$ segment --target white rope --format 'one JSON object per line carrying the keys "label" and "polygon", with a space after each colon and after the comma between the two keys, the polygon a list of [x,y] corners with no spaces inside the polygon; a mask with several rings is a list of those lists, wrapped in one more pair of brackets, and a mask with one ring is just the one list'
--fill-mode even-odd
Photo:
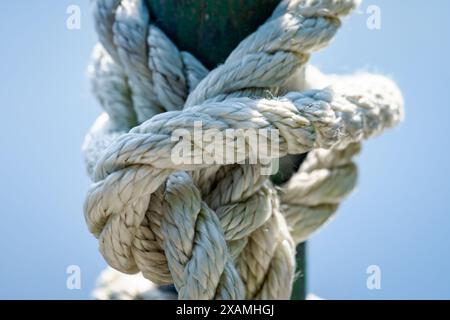
{"label": "white rope", "polygon": [[169,288],[165,289],[158,286],[142,277],[140,273],[139,274],[129,275],[121,273],[109,267],[108,266],[100,275],[97,281],[97,285],[95,289],[92,293],[93,298],[99,300],[172,300],[177,299],[175,292]]}
{"label": "white rope", "polygon": [[[359,2],[355,0],[283,0],[268,21],[238,45],[223,64],[210,72],[193,56],[178,49],[150,19],[144,0],[96,0],[94,5],[97,30],[101,44],[96,47],[90,71],[94,91],[105,112],[96,122],[86,138],[84,149],[88,171],[93,181],[85,202],[85,216],[90,231],[99,238],[100,250],[109,265],[123,273],[138,273],[157,284],[174,284],[181,299],[289,299],[295,268],[295,244],[304,240],[332,216],[341,201],[354,188],[357,168],[352,162],[361,141],[397,124],[402,118],[402,97],[394,83],[385,77],[365,74],[348,77],[326,76],[305,65],[311,53],[327,45],[340,26],[340,17],[349,13]],[[173,132],[180,129],[193,133],[199,120],[204,131],[209,129],[224,133],[228,129],[269,129],[276,133],[280,152],[273,159],[289,154],[309,153],[299,171],[282,188],[275,188],[261,172],[261,164],[208,164],[202,161],[186,164],[172,162],[172,153],[180,142],[172,139]],[[195,154],[202,155],[209,152],[193,138],[182,141],[193,147]],[[252,150],[231,149],[247,159],[253,157]],[[267,90],[280,93],[277,97],[265,94]],[[269,137],[269,144],[275,145],[276,141]]]}

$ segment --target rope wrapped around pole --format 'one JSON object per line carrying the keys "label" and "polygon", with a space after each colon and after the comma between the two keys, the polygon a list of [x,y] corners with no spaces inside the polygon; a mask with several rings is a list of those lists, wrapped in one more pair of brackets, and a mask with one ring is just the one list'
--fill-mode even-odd
{"label": "rope wrapped around pole", "polygon": [[[191,53],[179,50],[151,19],[144,0],[95,0],[94,17],[99,40],[89,69],[93,90],[104,111],[88,133],[83,146],[88,172],[93,181],[86,198],[84,210],[89,231],[99,239],[100,252],[111,267],[123,273],[132,274],[141,272],[143,277],[159,285],[175,284],[179,299],[289,299],[295,274],[295,245],[305,240],[334,214],[340,202],[354,189],[357,173],[353,158],[359,151],[361,142],[397,124],[403,117],[403,100],[400,92],[391,80],[379,75],[326,76],[307,64],[310,54],[325,47],[332,39],[341,25],[340,19],[351,12],[359,3],[355,0],[283,0],[267,21],[239,44],[222,65],[209,72]],[[277,152],[266,157],[271,163],[286,155],[308,153],[306,160],[286,184],[276,188],[264,172],[262,163],[202,161],[212,151],[195,139],[196,123],[202,123],[202,130],[226,134],[228,130],[252,130],[262,139],[263,129],[277,134],[264,136]],[[172,161],[181,144],[190,146],[194,160],[188,163]],[[255,150],[234,145],[228,151],[247,161],[255,156]],[[172,139],[178,130],[189,133],[181,139]]]}

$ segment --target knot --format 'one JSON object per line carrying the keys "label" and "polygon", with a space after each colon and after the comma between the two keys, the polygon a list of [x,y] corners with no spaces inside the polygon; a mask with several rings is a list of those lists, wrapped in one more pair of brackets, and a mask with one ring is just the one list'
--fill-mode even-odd
{"label": "knot", "polygon": [[[124,273],[138,273],[158,284],[175,284],[180,299],[289,299],[295,270],[295,244],[304,240],[333,214],[344,197],[350,193],[356,182],[356,167],[351,160],[359,151],[360,142],[398,123],[402,117],[403,98],[394,83],[384,77],[364,74],[347,77],[320,77],[327,80],[313,84],[308,75],[312,69],[306,65],[310,54],[326,46],[338,30],[341,16],[348,14],[359,2],[354,0],[283,0],[267,22],[240,43],[223,64],[210,72],[191,54],[179,50],[152,21],[143,0],[95,0],[94,15],[100,44],[96,46],[89,71],[93,89],[104,111],[87,136],[83,147],[89,174],[93,181],[86,198],[84,210],[89,230],[99,239],[100,251],[110,266]],[[273,168],[281,156],[309,153],[299,170],[283,187],[275,188],[265,167]],[[293,79],[302,85],[294,91],[288,91]],[[182,150],[189,154],[188,160],[175,158]],[[202,140],[215,138],[214,144]],[[199,124],[202,137],[197,136]],[[258,148],[262,140],[265,148]],[[267,148],[272,152],[261,152]]]}

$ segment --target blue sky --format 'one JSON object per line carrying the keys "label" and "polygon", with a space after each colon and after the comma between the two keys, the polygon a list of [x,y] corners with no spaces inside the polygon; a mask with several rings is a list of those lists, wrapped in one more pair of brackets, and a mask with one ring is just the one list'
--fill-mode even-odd
{"label": "blue sky", "polygon": [[[450,298],[450,205],[447,199],[450,195],[450,156],[448,125],[450,118],[450,63],[450,21],[446,15],[450,10],[450,2],[443,0],[421,1],[417,0],[405,1],[372,0],[364,2],[359,13],[347,20],[332,45],[313,57],[312,62],[326,72],[343,73],[364,70],[390,75],[396,80],[404,93],[406,104],[406,118],[403,124],[380,137],[366,143],[358,160],[360,174],[358,188],[342,206],[336,218],[313,237],[308,244],[308,283],[310,291],[329,299],[367,299]],[[0,65],[1,83],[0,90],[2,122],[0,140],[0,209],[2,221],[0,227],[0,298],[63,299],[88,298],[96,277],[106,264],[97,250],[97,242],[87,231],[82,212],[82,205],[89,181],[85,173],[80,147],[85,133],[101,110],[90,93],[85,71],[92,48],[96,40],[88,0],[34,1],[6,1],[0,12],[0,36],[2,40]],[[66,267],[73,264],[79,265],[82,272],[82,290],[67,290],[66,285]],[[72,4],[81,6],[81,29],[71,31],[66,28],[66,8]],[[377,264],[381,269],[381,290],[368,290],[366,286],[366,267]],[[366,27],[367,5],[378,5],[381,10],[381,30],[371,30]]]}

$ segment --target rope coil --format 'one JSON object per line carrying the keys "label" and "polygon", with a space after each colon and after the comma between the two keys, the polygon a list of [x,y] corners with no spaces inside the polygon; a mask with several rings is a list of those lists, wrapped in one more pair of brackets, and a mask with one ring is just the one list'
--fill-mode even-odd
{"label": "rope coil", "polygon": [[[341,19],[358,5],[357,0],[286,0],[281,2],[267,22],[239,44],[223,64],[210,72],[191,54],[179,50],[151,20],[143,0],[95,0],[94,15],[100,42],[94,50],[93,61],[89,69],[94,92],[104,111],[87,135],[83,148],[88,172],[93,181],[87,195],[84,211],[89,230],[99,239],[100,251],[110,266],[121,272],[131,274],[139,272],[147,279],[157,284],[175,284],[180,299],[286,299],[290,297],[295,268],[295,245],[303,241],[333,215],[339,204],[355,187],[357,171],[352,159],[359,151],[361,141],[397,124],[403,117],[403,100],[398,88],[391,80],[378,75],[324,76],[317,69],[306,65],[310,54],[326,46],[338,30]],[[277,133],[278,151],[272,162],[285,155],[308,153],[298,172],[281,188],[274,187],[268,176],[261,174],[261,164],[233,163],[175,163],[171,157],[180,142],[172,139],[173,132],[180,129],[193,133],[195,122],[201,122],[204,130],[215,130],[223,133],[231,129],[270,129]],[[209,152],[192,137],[184,141],[199,155]],[[235,148],[231,150],[249,160],[253,151]]]}

